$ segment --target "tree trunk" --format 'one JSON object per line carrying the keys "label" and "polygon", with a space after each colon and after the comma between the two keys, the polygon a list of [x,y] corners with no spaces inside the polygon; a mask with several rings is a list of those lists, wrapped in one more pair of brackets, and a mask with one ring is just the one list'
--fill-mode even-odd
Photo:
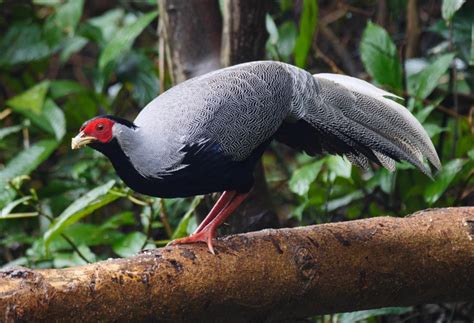
{"label": "tree trunk", "polygon": [[318,314],[350,311],[388,306],[401,306],[433,302],[474,301],[474,207],[428,210],[403,218],[385,217],[288,229],[268,230],[226,237],[215,242],[217,254],[212,256],[204,244],[174,246],[145,252],[132,258],[109,260],[84,266],[65,269],[30,270],[22,267],[6,269],[0,272],[0,310],[5,321],[169,321],[238,322],[271,321],[300,318]]}
{"label": "tree trunk", "polygon": [[[235,0],[223,2],[223,20],[219,11],[218,1],[214,0],[197,1],[181,0],[161,0],[157,2],[160,6],[161,22],[167,46],[167,57],[168,65],[175,84],[195,76],[223,67],[260,59],[264,57],[267,34],[265,26],[265,16],[271,1]],[[259,230],[265,228],[274,228],[279,226],[278,218],[272,207],[270,194],[269,194],[262,165],[260,160],[255,173],[255,185],[248,198],[229,220],[227,225],[220,230],[226,233],[235,233]],[[198,220],[202,220],[209,210],[209,207],[199,207],[198,212]]]}

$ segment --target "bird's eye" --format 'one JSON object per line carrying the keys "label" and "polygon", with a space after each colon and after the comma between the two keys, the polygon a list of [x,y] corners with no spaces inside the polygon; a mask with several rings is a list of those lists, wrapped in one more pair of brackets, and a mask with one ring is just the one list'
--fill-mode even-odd
{"label": "bird's eye", "polygon": [[100,123],[96,125],[96,129],[99,131],[102,131],[104,128],[104,124]]}

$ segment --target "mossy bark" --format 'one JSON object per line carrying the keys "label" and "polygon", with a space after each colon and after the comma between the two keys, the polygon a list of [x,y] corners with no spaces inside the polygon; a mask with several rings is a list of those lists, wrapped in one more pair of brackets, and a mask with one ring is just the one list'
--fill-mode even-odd
{"label": "mossy bark", "polygon": [[220,321],[233,322],[270,321],[299,318],[317,314],[350,311],[387,306],[409,305],[433,302],[474,301],[474,208],[448,208],[421,212],[404,218],[385,217],[288,229],[268,230],[225,237],[215,242],[216,255],[211,255],[204,244],[175,246],[148,251],[131,258],[110,260],[84,266],[65,269],[32,270],[24,268],[11,268],[0,271],[0,311],[5,321],[171,321]]}

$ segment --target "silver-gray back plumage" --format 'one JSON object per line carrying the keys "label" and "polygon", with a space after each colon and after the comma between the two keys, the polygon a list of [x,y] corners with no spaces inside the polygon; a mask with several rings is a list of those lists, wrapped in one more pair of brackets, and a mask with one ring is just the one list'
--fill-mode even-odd
{"label": "silver-gray back plumage", "polygon": [[[256,148],[279,134],[285,127],[291,131],[283,141],[309,151],[311,144],[299,129],[300,122],[310,126],[323,152],[345,154],[352,162],[367,167],[369,159],[376,160],[389,169],[394,169],[394,160],[407,160],[429,175],[429,169],[422,164],[425,157],[437,168],[441,165],[431,142],[426,133],[418,122],[405,108],[383,96],[389,94],[361,80],[329,74],[314,75],[291,65],[279,62],[263,61],[242,64],[219,70],[191,79],[172,88],[156,98],[143,109],[134,122],[138,127],[132,136],[123,129],[117,130],[119,141],[125,153],[129,156],[139,172],[146,176],[155,176],[165,171],[187,166],[182,164],[185,155],[184,147],[198,143],[212,142],[217,143],[224,153],[237,161],[247,159]],[[305,144],[291,144],[299,140]],[[140,140],[140,145],[133,140]]]}

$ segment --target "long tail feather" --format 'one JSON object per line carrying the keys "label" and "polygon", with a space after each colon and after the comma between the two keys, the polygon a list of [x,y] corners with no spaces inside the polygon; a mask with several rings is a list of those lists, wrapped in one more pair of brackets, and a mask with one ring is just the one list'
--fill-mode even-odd
{"label": "long tail feather", "polygon": [[322,127],[333,133],[351,147],[362,145],[369,148],[373,151],[373,155],[369,156],[356,148],[356,152],[347,153],[348,157],[357,164],[364,166],[368,164],[367,158],[372,159],[374,154],[379,163],[390,170],[394,170],[395,160],[407,160],[428,175],[431,175],[430,169],[424,165],[424,158],[428,159],[438,170],[441,166],[438,156],[428,135],[416,118],[404,106],[386,97],[397,98],[397,96],[378,88],[367,82],[351,77],[333,74],[316,74],[314,76],[320,86],[320,104],[328,108],[324,110],[331,112],[322,119],[316,113],[310,111],[305,117],[311,124],[322,122],[317,127]]}

